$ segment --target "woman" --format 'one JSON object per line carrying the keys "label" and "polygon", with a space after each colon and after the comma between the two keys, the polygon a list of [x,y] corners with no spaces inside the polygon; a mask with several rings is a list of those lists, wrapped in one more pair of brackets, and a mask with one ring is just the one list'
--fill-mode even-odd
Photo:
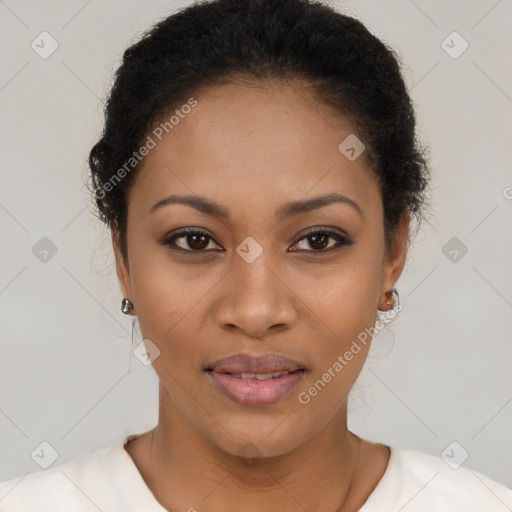
{"label": "woman", "polygon": [[505,510],[512,505],[512,490],[464,467],[455,471],[438,457],[364,440],[347,429],[347,396],[363,366],[375,326],[393,317],[401,307],[395,285],[404,267],[413,219],[421,220],[429,171],[416,139],[414,112],[394,54],[359,22],[322,4],[301,0],[218,0],[189,7],[163,20],[126,51],[107,104],[104,133],[89,155],[94,195],[101,219],[110,226],[124,313],[137,317],[145,340],[146,354],[160,379],[158,425],[150,431],[131,435],[113,446],[71,462],[1,484],[0,507],[3,512],[42,510],[163,511],[268,511]]}

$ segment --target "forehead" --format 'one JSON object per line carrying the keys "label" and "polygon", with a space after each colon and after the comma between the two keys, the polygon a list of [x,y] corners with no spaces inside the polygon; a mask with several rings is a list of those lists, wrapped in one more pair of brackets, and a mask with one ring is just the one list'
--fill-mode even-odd
{"label": "forehead", "polygon": [[380,208],[380,199],[377,184],[363,156],[351,161],[338,150],[341,142],[356,132],[349,120],[320,102],[306,89],[283,83],[234,83],[206,88],[193,97],[197,104],[192,108],[175,111],[164,118],[163,123],[174,114],[173,124],[161,131],[160,139],[151,133],[156,145],[146,156],[130,193],[130,207],[147,209],[167,194],[183,193],[210,197],[226,205],[239,203],[245,207],[259,208],[270,203],[278,204],[310,195],[333,192],[344,194],[352,198],[364,208]]}

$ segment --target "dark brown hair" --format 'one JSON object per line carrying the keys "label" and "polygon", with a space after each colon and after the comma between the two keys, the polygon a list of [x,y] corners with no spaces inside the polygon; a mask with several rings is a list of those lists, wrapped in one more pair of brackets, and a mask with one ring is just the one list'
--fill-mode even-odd
{"label": "dark brown hair", "polygon": [[[369,149],[365,153],[379,182],[384,208],[384,230],[387,243],[393,238],[402,213],[407,209],[411,216],[421,217],[429,175],[425,157],[416,138],[414,110],[400,71],[399,60],[395,53],[375,36],[358,20],[337,12],[325,4],[308,0],[215,0],[196,3],[160,21],[145,33],[141,39],[126,50],[105,106],[105,125],[100,139],[89,154],[93,193],[101,220],[116,230],[122,253],[126,259],[127,193],[140,164],[133,160],[133,155],[140,147],[154,123],[208,85],[239,76],[263,80],[272,79],[299,80],[313,89],[319,100],[333,107],[341,114],[348,115],[358,128],[358,136]],[[131,168],[125,165],[132,158]]]}

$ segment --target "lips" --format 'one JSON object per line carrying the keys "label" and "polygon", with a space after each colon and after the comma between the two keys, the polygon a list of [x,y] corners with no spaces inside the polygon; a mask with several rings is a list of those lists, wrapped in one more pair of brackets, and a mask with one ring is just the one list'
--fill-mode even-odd
{"label": "lips", "polygon": [[217,360],[206,368],[219,373],[240,374],[246,373],[251,374],[266,374],[288,372],[292,372],[305,368],[298,362],[275,353],[269,353],[255,357],[247,354],[240,353]]}
{"label": "lips", "polygon": [[255,357],[245,354],[238,354],[217,360],[205,369],[216,388],[229,398],[239,404],[249,406],[269,405],[276,402],[291,392],[297,385],[303,376],[305,369],[300,363],[275,353],[270,353]]}
{"label": "lips", "polygon": [[232,374],[228,372],[232,377],[239,378],[246,380],[257,380],[261,381],[270,379],[277,378],[290,374],[292,372],[286,371],[281,372],[261,373],[250,373]]}

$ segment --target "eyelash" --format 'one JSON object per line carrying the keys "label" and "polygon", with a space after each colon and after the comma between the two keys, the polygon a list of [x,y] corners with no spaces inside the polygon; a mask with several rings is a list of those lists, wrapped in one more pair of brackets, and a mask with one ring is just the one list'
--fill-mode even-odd
{"label": "eyelash", "polygon": [[[326,228],[314,228],[303,234],[293,245],[296,245],[302,241],[315,235],[328,235],[328,237],[336,240],[339,244],[322,250],[309,250],[297,249],[290,252],[294,252],[325,253],[338,250],[345,246],[353,245],[354,241],[336,232]],[[187,228],[168,236],[166,236],[161,243],[173,250],[192,253],[206,253],[212,251],[207,249],[200,250],[184,249],[180,247],[176,247],[174,243],[177,239],[184,238],[191,235],[203,235],[214,241],[214,240],[207,232],[194,228]]]}

